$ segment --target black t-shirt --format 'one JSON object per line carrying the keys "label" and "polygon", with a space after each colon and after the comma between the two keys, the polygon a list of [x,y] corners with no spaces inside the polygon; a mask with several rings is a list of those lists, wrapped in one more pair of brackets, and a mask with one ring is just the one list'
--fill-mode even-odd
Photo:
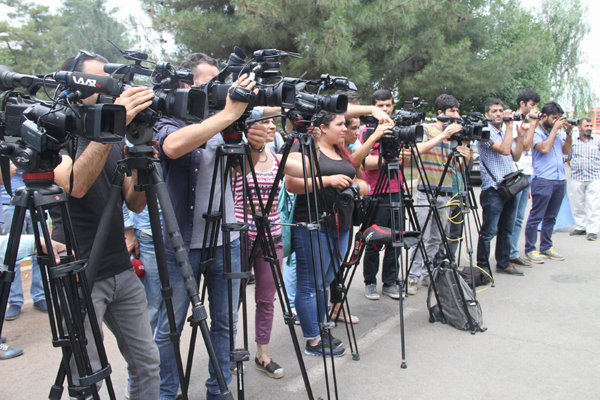
{"label": "black t-shirt", "polygon": [[[83,198],[69,197],[68,204],[76,238],[82,258],[89,258],[100,220],[106,204],[110,185],[112,181],[118,161],[124,158],[124,142],[113,145],[103,169],[94,183]],[[97,276],[97,281],[116,275],[132,267],[128,254],[124,237],[124,224],[121,199],[115,206],[111,215],[110,227],[102,261]],[[53,239],[64,243],[64,233],[59,209],[55,207],[49,211],[52,218],[53,228],[52,235]],[[90,142],[80,138],[78,143],[77,159]],[[72,179],[77,180],[77,176],[75,173]]]}
{"label": "black t-shirt", "polygon": [[[339,189],[332,187],[325,187],[322,192],[324,197],[325,205],[319,203],[319,210],[321,214],[325,210],[328,216],[324,225],[333,229],[337,229],[336,219],[339,224],[339,231],[352,229],[352,216],[354,204],[352,203],[345,207],[340,205],[338,199],[341,193]],[[321,173],[322,176],[328,176],[342,174],[354,179],[356,172],[351,163],[345,160],[332,160],[319,150],[318,152],[319,156],[318,160]],[[308,214],[307,195],[305,194],[297,195],[294,215],[294,219],[298,222],[309,222]],[[316,221],[315,209],[313,205],[313,194],[310,192],[311,207],[312,211],[313,221]],[[290,150],[292,152],[300,152],[299,143],[295,143]]]}

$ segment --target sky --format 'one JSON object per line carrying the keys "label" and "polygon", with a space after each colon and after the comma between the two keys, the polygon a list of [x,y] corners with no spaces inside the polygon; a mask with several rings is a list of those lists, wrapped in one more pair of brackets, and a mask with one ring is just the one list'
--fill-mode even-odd
{"label": "sky", "polygon": [[[584,40],[582,44],[582,50],[586,53],[587,57],[580,66],[580,71],[584,76],[588,76],[592,83],[592,87],[597,96],[600,97],[600,25],[593,23],[600,20],[600,1],[596,0],[582,0],[582,2],[588,6],[591,31]],[[150,26],[150,22],[148,17],[142,9],[139,0],[131,0],[124,2],[121,0],[106,0],[106,8],[109,10],[113,8],[120,8],[116,17],[125,23],[130,15],[140,19],[144,25]],[[54,11],[62,4],[60,0],[30,0],[38,3],[47,5]],[[538,7],[542,1],[538,0],[521,0],[523,6],[530,8]],[[173,40],[167,37],[167,43],[164,47],[167,51],[173,44]],[[5,13],[2,5],[0,6],[0,19]]]}

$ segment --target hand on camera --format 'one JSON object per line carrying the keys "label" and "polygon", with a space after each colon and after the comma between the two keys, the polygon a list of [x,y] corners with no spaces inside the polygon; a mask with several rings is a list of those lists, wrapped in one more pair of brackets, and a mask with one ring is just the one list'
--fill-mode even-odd
{"label": "hand on camera", "polygon": [[444,130],[442,133],[445,139],[449,139],[452,136],[457,133],[462,129],[462,125],[458,123],[453,123],[448,126]]}
{"label": "hand on camera", "polygon": [[342,190],[350,186],[353,181],[350,177],[342,174],[326,176],[323,177],[323,183],[325,187],[330,186]]}
{"label": "hand on camera", "polygon": [[459,152],[467,161],[471,159],[473,156],[474,151],[470,148],[465,146],[458,146],[457,149]]}
{"label": "hand on camera", "polygon": [[126,110],[126,123],[128,126],[138,113],[149,107],[152,103],[151,100],[154,96],[154,92],[151,90],[143,86],[135,86],[126,90],[115,100],[115,104],[119,104],[125,106]]}
{"label": "hand on camera", "polygon": [[505,121],[505,124],[511,124],[513,121],[515,112],[509,109],[507,109],[503,111],[502,117],[504,118],[505,117],[510,119],[507,121]]}
{"label": "hand on camera", "polygon": [[[234,121],[235,120],[242,116],[248,105],[248,103],[237,101],[232,100],[228,94],[226,99],[226,103],[223,112],[230,114]],[[232,87],[241,87],[246,89],[251,90],[256,86],[256,82],[248,78],[248,74],[244,74],[239,77],[239,79],[230,86]],[[258,95],[258,88],[253,92]]]}
{"label": "hand on camera", "polygon": [[388,114],[379,108],[374,106],[371,106],[372,112],[371,110],[371,115],[378,120],[380,125],[383,124],[392,124],[393,126],[393,121]]}
{"label": "hand on camera", "polygon": [[249,126],[246,134],[249,144],[255,149],[260,149],[264,146],[268,139],[268,127],[265,125],[256,123]]}
{"label": "hand on camera", "polygon": [[567,122],[565,117],[560,117],[559,119],[555,121],[552,131],[553,130],[556,134],[560,129],[565,128],[568,133],[570,133],[572,129],[572,125]]}
{"label": "hand on camera", "polygon": [[320,138],[322,133],[320,129],[321,128],[315,127],[311,125],[308,130],[308,133],[312,134],[316,143]]}
{"label": "hand on camera", "polygon": [[380,140],[384,133],[392,129],[394,125],[393,121],[392,123],[384,123],[382,124],[380,123],[375,131],[371,136],[375,142]]}

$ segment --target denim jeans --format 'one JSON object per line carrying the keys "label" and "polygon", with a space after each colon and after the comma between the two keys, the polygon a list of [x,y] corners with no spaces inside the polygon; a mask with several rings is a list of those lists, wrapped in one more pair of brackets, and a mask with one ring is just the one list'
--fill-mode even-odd
{"label": "denim jeans", "polygon": [[[227,384],[231,383],[232,375],[230,369],[229,316],[229,306],[227,282],[223,277],[224,268],[223,257],[223,247],[219,246],[216,251],[216,262],[208,268],[208,272],[203,272],[207,284],[210,318],[210,336]],[[160,375],[161,379],[159,400],[172,400],[176,398],[179,386],[179,381],[173,347],[169,335],[169,327],[166,309],[163,302],[159,310],[157,329],[155,339],[160,355]],[[170,283],[173,289],[173,295],[172,299],[175,318],[178,333],[182,332],[188,311],[190,302],[174,253],[166,252]],[[238,239],[232,242],[231,250],[232,272],[237,272],[241,271],[240,258],[240,241]],[[234,331],[237,324],[237,306],[239,302],[240,280],[232,280],[232,301],[234,305],[233,309]],[[192,249],[189,253],[189,258],[196,280],[199,278],[199,265],[201,253],[201,249]],[[220,392],[212,366],[209,362],[209,372],[210,376],[206,383],[207,391],[216,395]]]}
{"label": "denim jeans", "polygon": [[[32,279],[31,283],[30,292],[31,297],[34,303],[39,301],[45,299],[41,272],[35,255],[32,255],[31,262]],[[24,299],[20,269],[20,261],[18,261],[15,266],[15,274],[13,283],[11,285],[8,301],[11,305],[13,304],[22,307]],[[4,234],[8,235],[10,232],[14,211],[14,205],[4,205],[3,208],[5,221],[4,226]],[[33,234],[32,220],[29,212],[27,210],[22,234]]]}
{"label": "denim jeans", "polygon": [[[318,245],[318,235],[309,233],[308,229],[304,227],[292,227],[292,241],[296,254],[297,276],[296,309],[305,340],[310,340],[320,338],[319,324],[324,321],[328,297],[327,291],[342,261],[338,256],[340,251],[345,252],[349,236],[349,231],[340,231],[338,241],[338,232],[322,227],[320,234],[322,249]],[[333,247],[334,259],[332,259],[327,242],[327,234],[333,239]],[[316,264],[313,263],[311,244],[311,235],[315,253]],[[319,310],[317,310],[317,295],[318,297]],[[317,278],[315,283],[315,271]]]}
{"label": "denim jeans", "polygon": [[155,253],[153,238],[147,234],[143,234],[139,229],[135,229],[135,234],[138,241],[140,254],[139,258],[145,269],[145,276],[141,280],[146,292],[146,297],[148,304],[148,316],[153,334],[156,328],[159,309],[163,301],[161,291],[161,285]]}
{"label": "denim jeans", "polygon": [[479,267],[489,271],[490,269],[489,261],[490,249],[490,241],[497,235],[496,243],[495,256],[497,267],[503,269],[508,268],[510,261],[510,239],[514,224],[516,212],[516,197],[506,201],[502,199],[495,188],[491,187],[481,192],[480,197],[480,203],[482,210],[482,225],[478,242],[477,257],[477,263]]}
{"label": "denim jeans", "polygon": [[296,268],[296,254],[294,251],[285,261],[285,265],[284,269],[283,276],[284,283],[290,306],[293,310],[295,307],[295,303],[297,283]]}
{"label": "denim jeans", "polygon": [[528,186],[515,196],[515,199],[517,203],[517,212],[513,231],[511,237],[511,246],[510,259],[515,259],[519,257],[518,242],[521,234],[523,222],[528,202],[529,192],[530,194],[531,180],[531,176],[528,176],[529,181],[530,185]]}
{"label": "denim jeans", "polygon": [[[399,270],[399,264],[397,264],[395,247],[391,246],[386,246],[383,257],[382,270],[382,281],[385,286],[390,287],[395,286],[398,278]],[[373,246],[367,245],[365,251],[363,266],[364,285],[377,284],[377,275],[379,270],[380,260],[380,251]],[[374,223],[380,226],[391,228],[391,222],[390,197],[387,193],[382,195],[382,201],[377,210]],[[399,193],[391,193],[392,201],[399,202]],[[367,196],[365,207],[368,207],[372,196]],[[403,222],[396,221],[399,225]]]}
{"label": "denim jeans", "polygon": [[559,181],[555,180],[550,180],[536,177],[531,182],[532,206],[528,219],[525,232],[526,244],[525,249],[526,253],[536,249],[537,235],[538,225],[542,222],[540,238],[540,251],[545,251],[551,248],[553,244],[551,239],[557,216],[564,198],[566,189],[566,180]]}

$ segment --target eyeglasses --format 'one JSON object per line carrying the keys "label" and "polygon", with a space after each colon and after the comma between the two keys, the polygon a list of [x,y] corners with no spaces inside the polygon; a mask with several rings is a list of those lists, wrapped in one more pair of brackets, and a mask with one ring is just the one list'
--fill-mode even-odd
{"label": "eyeglasses", "polygon": [[84,50],[80,50],[74,60],[69,70],[70,72],[74,71],[82,55],[83,55],[91,59],[93,59],[97,57],[95,53]]}

